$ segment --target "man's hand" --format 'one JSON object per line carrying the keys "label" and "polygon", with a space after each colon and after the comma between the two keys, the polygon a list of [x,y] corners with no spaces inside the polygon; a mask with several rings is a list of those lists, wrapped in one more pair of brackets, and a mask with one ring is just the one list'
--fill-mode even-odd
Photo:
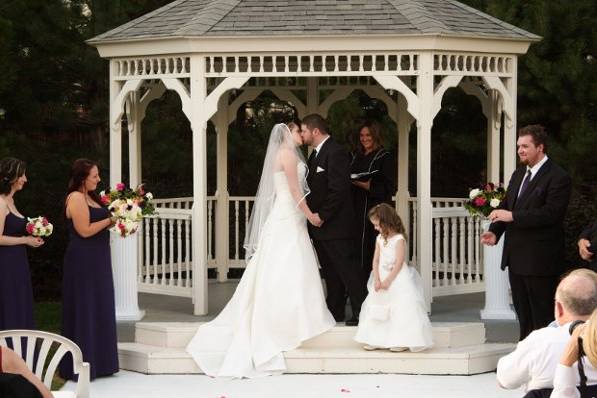
{"label": "man's hand", "polygon": [[497,243],[497,239],[495,234],[492,232],[487,231],[482,234],[481,235],[481,243],[488,246],[493,246]]}
{"label": "man's hand", "polygon": [[506,222],[512,222],[513,220],[512,212],[507,210],[499,209],[498,210],[494,210],[490,213],[488,217],[491,222],[495,222],[499,221]]}
{"label": "man's hand", "polygon": [[579,253],[580,255],[583,260],[589,261],[593,258],[594,254],[587,249],[592,245],[590,245],[590,241],[586,239],[581,239],[578,241]]}

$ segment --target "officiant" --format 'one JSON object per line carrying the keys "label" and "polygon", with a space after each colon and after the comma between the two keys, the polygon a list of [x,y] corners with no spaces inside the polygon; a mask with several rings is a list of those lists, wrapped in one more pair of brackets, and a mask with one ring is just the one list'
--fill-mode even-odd
{"label": "officiant", "polygon": [[354,141],[354,150],[352,154],[351,173],[353,200],[357,220],[356,224],[357,228],[356,234],[358,241],[357,252],[363,273],[363,277],[367,279],[371,271],[372,262],[375,246],[376,233],[367,216],[370,209],[374,206],[383,202],[392,204],[392,196],[396,191],[396,163],[389,151],[383,147],[380,124],[375,121],[365,121],[358,128]]}

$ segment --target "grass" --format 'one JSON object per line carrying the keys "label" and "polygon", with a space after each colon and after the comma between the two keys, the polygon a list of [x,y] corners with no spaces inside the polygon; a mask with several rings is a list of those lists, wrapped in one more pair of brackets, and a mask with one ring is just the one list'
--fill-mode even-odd
{"label": "grass", "polygon": [[[38,330],[40,330],[60,334],[61,328],[61,302],[53,302],[40,302],[35,304],[34,309],[34,313]],[[59,376],[57,372],[54,376],[52,382],[52,390],[55,391],[60,389],[67,382]],[[52,346],[48,358],[51,358],[56,349],[56,346]]]}

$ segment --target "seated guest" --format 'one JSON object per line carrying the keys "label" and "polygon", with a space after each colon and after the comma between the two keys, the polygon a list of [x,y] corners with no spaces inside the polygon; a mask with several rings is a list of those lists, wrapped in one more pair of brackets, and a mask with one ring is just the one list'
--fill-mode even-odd
{"label": "seated guest", "polygon": [[52,398],[52,395],[48,388],[42,383],[40,379],[29,370],[23,359],[10,349],[6,347],[0,347],[0,397],[7,398],[17,397],[24,398]]}
{"label": "seated guest", "polygon": [[[545,389],[552,389],[555,372],[561,356],[570,337],[569,329],[572,322],[577,320],[586,321],[597,307],[597,273],[587,269],[576,269],[569,274],[559,283],[555,296],[554,313],[558,326],[548,326],[534,331],[523,340],[519,342],[515,350],[499,360],[497,368],[497,380],[501,387],[508,389],[515,389],[522,386],[527,391],[533,393]],[[593,377],[597,377],[596,370],[591,366],[587,366],[585,371]],[[536,394],[531,396],[549,396]]]}
{"label": "seated guest", "polygon": [[[592,370],[597,368],[597,308],[593,312],[588,322],[577,326],[574,330],[564,351],[556,370],[554,381],[554,388],[550,398],[575,398],[580,397],[584,387],[576,388],[580,383],[579,367],[577,362],[581,355],[584,373],[587,378],[585,383],[589,396],[593,397],[597,396],[597,380],[594,373],[587,373],[587,368],[591,366]],[[581,338],[583,354],[579,355],[579,336]]]}
{"label": "seated guest", "polygon": [[597,272],[597,256],[594,254],[597,250],[597,219],[592,224],[588,225],[582,232],[579,237],[578,244],[579,250],[579,254],[581,258],[589,263],[589,266],[592,270]]}

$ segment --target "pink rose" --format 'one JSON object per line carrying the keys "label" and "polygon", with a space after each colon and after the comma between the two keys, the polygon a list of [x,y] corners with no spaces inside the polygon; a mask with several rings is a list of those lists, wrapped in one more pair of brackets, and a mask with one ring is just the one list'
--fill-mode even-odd
{"label": "pink rose", "polygon": [[486,184],[484,190],[485,188],[485,190],[490,192],[494,190],[495,186],[493,183],[490,182]]}
{"label": "pink rose", "polygon": [[116,184],[116,190],[119,191],[124,191],[125,189],[125,184],[123,183],[120,183]]}
{"label": "pink rose", "polygon": [[144,186],[142,183],[137,189],[138,194],[141,196],[145,195]]}
{"label": "pink rose", "polygon": [[482,197],[478,197],[473,200],[473,204],[478,207],[480,207],[484,206],[487,202],[488,201],[484,198]]}
{"label": "pink rose", "polygon": [[110,202],[110,197],[108,195],[104,195],[100,197],[101,202],[105,205],[108,205]]}
{"label": "pink rose", "polygon": [[43,217],[42,220],[42,224],[43,226],[47,226],[48,225],[48,221],[46,217]]}
{"label": "pink rose", "polygon": [[27,233],[32,234],[34,230],[34,225],[32,224],[28,224],[27,223],[26,228]]}

